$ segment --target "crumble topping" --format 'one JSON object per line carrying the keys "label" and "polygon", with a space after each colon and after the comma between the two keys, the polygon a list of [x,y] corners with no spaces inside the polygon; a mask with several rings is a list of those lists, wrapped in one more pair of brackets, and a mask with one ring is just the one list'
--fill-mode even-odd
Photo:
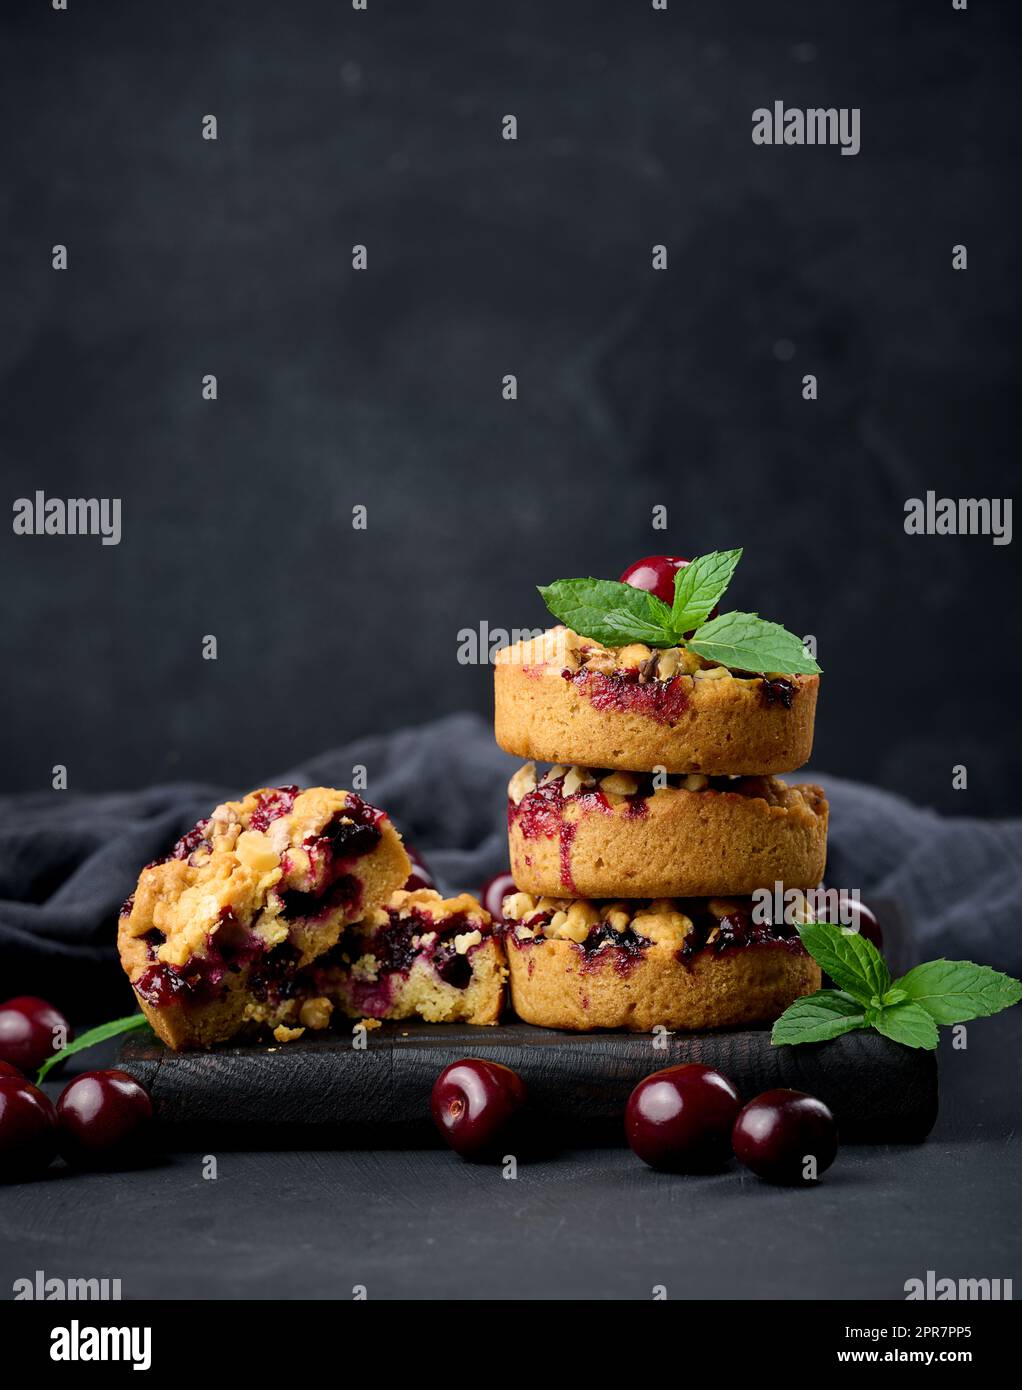
{"label": "crumble topping", "polygon": [[[182,968],[194,957],[203,956],[218,937],[235,938],[243,932],[249,950],[273,949],[289,937],[288,919],[311,917],[334,906],[329,893],[345,887],[339,881],[351,861],[372,849],[380,838],[379,826],[384,817],[352,793],[319,787],[302,792],[295,787],[256,790],[239,801],[224,803],[178,842],[170,856],[144,868],[134,893],[122,911],[130,937],[148,937],[153,962]],[[236,954],[240,942],[231,940]]]}
{"label": "crumble topping", "polygon": [[789,923],[762,923],[753,920],[750,900],[735,898],[628,900],[602,902],[544,897],[518,892],[504,899],[503,908],[506,932],[523,945],[546,940],[567,940],[578,946],[589,960],[612,947],[632,958],[653,945],[666,947],[684,961],[704,950],[720,951],[753,946],[783,946],[795,952],[804,952],[796,927]]}
{"label": "crumble topping", "polygon": [[818,814],[822,809],[824,800],[821,788],[808,784],[793,787],[772,776],[709,776],[702,774],[669,774],[654,780],[653,774],[613,771],[555,764],[544,774],[539,774],[533,761],[521,767],[508,782],[508,798],[516,808],[528,797],[539,791],[547,798],[555,796],[565,799],[580,795],[599,793],[612,806],[633,797],[649,798],[680,791],[695,793],[727,793],[751,799],[763,799],[769,806],[789,810],[807,807]]}
{"label": "crumble topping", "polygon": [[519,664],[526,668],[543,669],[548,673],[575,676],[589,671],[609,675],[628,672],[636,673],[639,684],[670,681],[679,675],[717,679],[732,679],[732,674],[727,668],[706,660],[685,648],[653,649],[641,643],[630,643],[618,648],[609,647],[593,639],[587,638],[559,624],[531,640],[507,647],[496,654],[495,661],[504,664]]}
{"label": "crumble topping", "polygon": [[623,937],[630,932],[650,943],[663,944],[676,949],[682,948],[693,929],[693,922],[676,900],[664,899],[645,901],[626,900],[605,902],[538,897],[519,891],[505,899],[503,906],[505,921],[510,924],[519,940],[530,938],[568,939],[581,946],[594,933],[604,929],[605,944],[613,945],[613,934]]}

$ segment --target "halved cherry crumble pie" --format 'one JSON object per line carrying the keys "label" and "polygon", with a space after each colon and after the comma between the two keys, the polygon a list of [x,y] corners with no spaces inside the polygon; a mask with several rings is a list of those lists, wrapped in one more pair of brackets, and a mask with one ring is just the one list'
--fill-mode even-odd
{"label": "halved cherry crumble pie", "polygon": [[491,916],[468,894],[444,900],[435,890],[397,891],[388,902],[345,930],[338,944],[306,972],[307,986],[315,995],[326,996],[351,1018],[400,1019],[417,1016],[431,1022],[497,1023],[503,1004],[507,971],[501,939],[493,933]]}
{"label": "halved cherry crumble pie", "polygon": [[145,867],[121,914],[118,933],[119,954],[140,1004],[156,1033],[174,1049],[229,1039],[247,1023],[282,1025],[295,1013],[295,981],[300,972],[336,944],[344,928],[373,912],[408,878],[411,863],[388,817],[353,793],[321,787],[303,791],[291,786],[254,791],[239,801],[224,803],[180,840],[168,856]]}

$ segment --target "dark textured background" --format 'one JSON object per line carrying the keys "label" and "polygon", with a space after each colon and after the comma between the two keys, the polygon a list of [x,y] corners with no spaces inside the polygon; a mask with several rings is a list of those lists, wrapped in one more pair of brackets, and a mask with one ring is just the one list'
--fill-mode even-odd
{"label": "dark textured background", "polygon": [[[357,14],[342,0],[155,5],[73,0],[66,15],[28,2],[5,4],[0,22],[1,242],[0,447],[8,499],[33,493],[123,497],[124,541],[0,537],[5,617],[3,789],[46,789],[54,763],[67,763],[73,790],[135,786],[176,777],[240,786],[354,736],[489,702],[487,673],[455,662],[458,628],[544,622],[532,584],[575,572],[614,575],[640,553],[747,546],[733,598],[818,639],[826,676],[814,764],[962,813],[1017,812],[1022,755],[1006,727],[1017,724],[1016,551],[981,538],[906,538],[902,503],[925,492],[1008,495],[1018,452],[1018,19],[1015,6],[894,3],[820,6],[817,0],[650,5],[381,3]],[[750,142],[751,109],[773,102],[862,106],[862,151],[757,148]],[[951,765],[969,765],[969,793],[951,792]],[[69,245],[70,272],[50,269],[52,243]],[[352,243],[369,245],[369,272],[350,270]],[[670,270],[651,272],[652,243],[669,245]],[[820,401],[800,400],[805,371],[819,374]],[[498,138],[504,112],[519,116],[517,144]],[[503,373],[519,374],[519,402],[500,399]],[[951,271],[951,246],[968,243],[970,270]],[[219,402],[200,399],[203,373],[219,375]],[[656,503],[670,508],[667,537],[648,524]],[[219,116],[219,142],[199,138],[204,113]],[[218,635],[220,660],[199,659],[203,634]],[[369,531],[350,530],[353,504],[369,506]]]}

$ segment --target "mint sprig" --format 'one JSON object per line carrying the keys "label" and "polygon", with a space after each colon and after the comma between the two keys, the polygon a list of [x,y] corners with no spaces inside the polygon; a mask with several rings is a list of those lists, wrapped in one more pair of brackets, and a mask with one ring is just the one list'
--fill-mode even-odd
{"label": "mint sprig", "polygon": [[795,1001],[773,1025],[771,1040],[775,1046],[827,1041],[852,1030],[872,1028],[902,1045],[933,1050],[938,1044],[938,1026],[996,1014],[1022,1000],[1022,982],[990,968],[965,961],[936,960],[918,966],[893,982],[883,956],[866,937],[833,924],[812,922],[799,925],[799,934],[806,949],[839,988],[821,990]]}
{"label": "mint sprig", "polygon": [[712,552],[696,558],[676,573],[674,599],[671,615],[671,625],[674,630],[684,632],[694,629],[705,621],[728,587],[743,552],[740,548],[728,551]]}
{"label": "mint sprig", "polygon": [[819,674],[820,666],[806,653],[802,640],[776,623],[767,622],[754,613],[730,612],[711,619],[709,615],[725,593],[742,554],[741,548],[698,556],[676,574],[674,600],[670,606],[652,594],[622,582],[585,578],[559,580],[538,590],[550,612],[571,630],[612,647],[635,642],[656,648],[685,647],[706,659],[731,669],[770,674]]}
{"label": "mint sprig", "polygon": [[142,1013],[138,1013],[99,1025],[76,1038],[54,1053],[45,1061],[39,1070],[35,1083],[40,1085],[50,1071],[68,1057],[125,1032],[134,1031],[148,1026],[148,1021]]}

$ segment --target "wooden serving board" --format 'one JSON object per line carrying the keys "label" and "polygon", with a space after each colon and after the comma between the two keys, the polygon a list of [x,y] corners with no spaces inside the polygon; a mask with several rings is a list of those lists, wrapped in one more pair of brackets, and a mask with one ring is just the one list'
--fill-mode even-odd
{"label": "wooden serving board", "polygon": [[622,1115],[631,1088],[652,1071],[689,1060],[720,1068],[747,1099],[772,1086],[792,1087],[821,1097],[833,1110],[843,1139],[849,1142],[919,1142],[930,1132],[937,1115],[937,1068],[934,1054],[902,1047],[872,1032],[855,1032],[825,1044],[774,1048],[768,1029],[673,1035],[658,1049],[650,1035],[570,1034],[512,1022],[491,1028],[411,1022],[387,1024],[368,1032],[365,1049],[353,1048],[351,1036],[311,1034],[291,1043],[233,1046],[197,1053],[172,1053],[157,1041],[131,1036],[123,1044],[118,1065],[135,1075],[152,1091],[168,1141],[182,1148],[218,1142],[246,1147],[389,1146],[437,1142],[428,1112],[431,1086],[444,1066],[467,1055],[490,1059],[514,1067],[525,1080],[533,1107],[551,1122],[547,1127],[563,1142],[623,1142]]}

